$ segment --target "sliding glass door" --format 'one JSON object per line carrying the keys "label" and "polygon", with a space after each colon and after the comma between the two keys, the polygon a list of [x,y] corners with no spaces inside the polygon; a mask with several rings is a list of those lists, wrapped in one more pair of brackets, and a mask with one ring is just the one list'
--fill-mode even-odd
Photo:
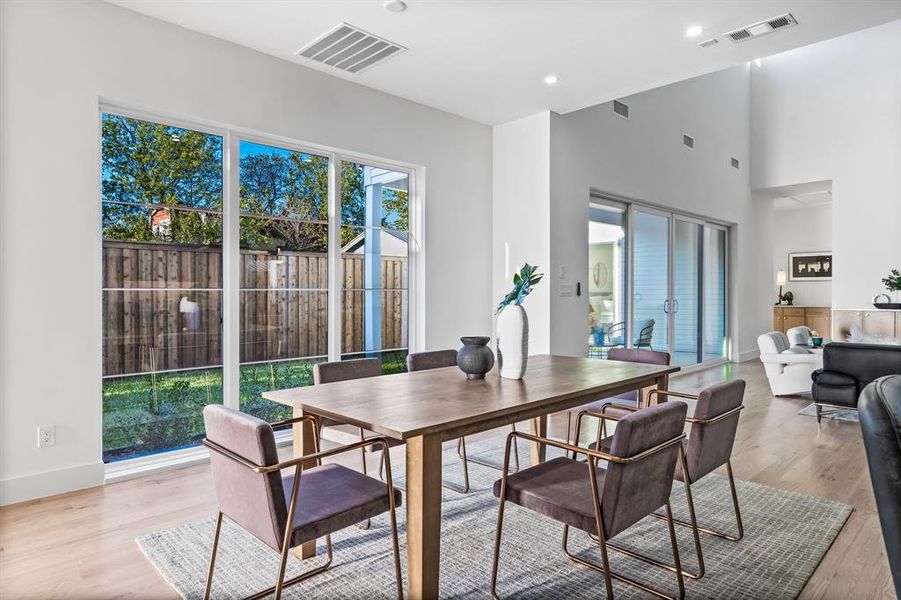
{"label": "sliding glass door", "polygon": [[[727,314],[728,298],[727,276],[728,254],[727,228],[701,219],[633,204],[622,204],[625,213],[614,223],[625,232],[625,240],[617,245],[622,253],[622,295],[629,301],[616,303],[617,315],[605,314],[603,296],[616,296],[596,285],[589,285],[589,357],[603,357],[610,347],[618,346],[670,352],[674,366],[689,366],[728,358]],[[606,210],[593,199],[589,214],[589,278],[604,270],[602,230],[609,219],[602,211]],[[598,341],[597,329],[604,331],[602,345]]]}

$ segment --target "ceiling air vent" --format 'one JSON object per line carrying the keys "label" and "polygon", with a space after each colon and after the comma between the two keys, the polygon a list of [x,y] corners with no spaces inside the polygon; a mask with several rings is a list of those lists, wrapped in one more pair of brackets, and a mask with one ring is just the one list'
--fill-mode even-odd
{"label": "ceiling air vent", "polygon": [[683,145],[688,148],[690,149],[694,149],[694,138],[686,134],[683,134]]}
{"label": "ceiling air vent", "polygon": [[783,29],[797,25],[798,23],[794,16],[789,13],[769,19],[741,28],[723,34],[736,43],[744,42],[753,38],[770,33],[777,30]]}
{"label": "ceiling air vent", "polygon": [[629,106],[615,99],[613,105],[614,112],[624,118],[629,119]]}
{"label": "ceiling air vent", "polygon": [[406,49],[402,46],[369,33],[347,23],[342,23],[298,51],[296,55],[351,73],[356,73],[380,63]]}
{"label": "ceiling air vent", "polygon": [[736,169],[738,169],[740,165],[739,160],[736,158],[732,157],[731,160],[731,166]]}
{"label": "ceiling air vent", "polygon": [[709,47],[715,45],[719,43],[717,39],[716,38],[713,38],[706,40],[699,43],[698,45],[703,48]]}

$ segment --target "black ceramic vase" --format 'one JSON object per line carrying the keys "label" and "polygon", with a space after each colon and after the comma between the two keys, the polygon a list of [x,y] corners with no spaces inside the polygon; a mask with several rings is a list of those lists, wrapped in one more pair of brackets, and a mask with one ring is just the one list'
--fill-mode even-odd
{"label": "black ceramic vase", "polygon": [[457,353],[457,365],[466,374],[468,379],[483,379],[486,373],[490,371],[494,364],[495,360],[493,352],[487,345],[490,340],[490,337],[474,336],[470,336],[460,338],[464,345]]}

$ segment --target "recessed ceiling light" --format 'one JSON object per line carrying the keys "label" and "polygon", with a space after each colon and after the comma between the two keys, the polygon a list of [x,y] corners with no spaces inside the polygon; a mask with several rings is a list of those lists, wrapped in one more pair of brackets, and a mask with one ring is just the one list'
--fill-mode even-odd
{"label": "recessed ceiling light", "polygon": [[693,25],[686,28],[685,33],[687,37],[691,38],[695,38],[699,36],[703,33],[703,27],[698,25]]}
{"label": "recessed ceiling light", "polygon": [[383,3],[383,8],[391,12],[401,12],[406,11],[407,7],[406,3],[401,0],[388,0]]}
{"label": "recessed ceiling light", "polygon": [[548,74],[550,75],[545,76],[543,80],[545,84],[550,86],[555,85],[559,82],[559,77],[553,74]]}

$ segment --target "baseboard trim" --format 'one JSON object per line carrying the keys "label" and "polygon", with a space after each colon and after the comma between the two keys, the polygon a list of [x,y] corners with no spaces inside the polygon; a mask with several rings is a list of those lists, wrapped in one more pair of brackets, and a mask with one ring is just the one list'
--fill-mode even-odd
{"label": "baseboard trim", "polygon": [[760,355],[759,349],[755,349],[751,350],[747,350],[739,353],[737,362],[740,363],[758,359]]}
{"label": "baseboard trim", "polygon": [[102,461],[23,476],[0,481],[0,505],[7,505],[79,490],[102,485],[104,481],[104,465]]}

